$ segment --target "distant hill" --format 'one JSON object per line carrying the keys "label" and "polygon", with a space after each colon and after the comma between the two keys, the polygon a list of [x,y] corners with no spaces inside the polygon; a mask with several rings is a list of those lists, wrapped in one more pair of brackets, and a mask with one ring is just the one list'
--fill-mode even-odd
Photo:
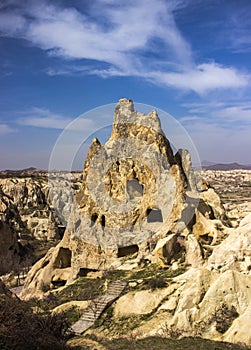
{"label": "distant hill", "polygon": [[29,167],[29,168],[14,170],[16,169],[9,169],[3,170],[0,172],[11,173],[11,172],[16,173],[29,172],[40,171],[37,168],[33,167]]}
{"label": "distant hill", "polygon": [[217,163],[210,161],[204,160],[201,162],[201,166],[203,167],[212,166],[210,165],[214,165]]}
{"label": "distant hill", "polygon": [[22,177],[35,176],[41,173],[46,172],[38,169],[34,167],[30,167],[28,168],[17,170],[11,170],[9,169],[0,171],[0,177],[13,177],[11,176],[18,177]]}
{"label": "distant hill", "polygon": [[[219,170],[223,171],[232,170],[251,170],[251,165],[243,165],[235,162],[233,163],[222,163],[210,164],[206,165],[203,161],[202,166],[202,168],[206,170]],[[210,163],[209,161],[208,163]]]}

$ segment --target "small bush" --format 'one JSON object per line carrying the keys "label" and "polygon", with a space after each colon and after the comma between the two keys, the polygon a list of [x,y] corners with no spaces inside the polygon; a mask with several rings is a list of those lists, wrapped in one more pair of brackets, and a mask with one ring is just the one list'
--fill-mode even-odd
{"label": "small bush", "polygon": [[148,287],[153,290],[159,288],[165,288],[167,286],[167,282],[166,282],[165,278],[161,277],[153,277],[155,278],[151,278],[147,283]]}
{"label": "small bush", "polygon": [[232,324],[233,320],[237,318],[239,315],[234,306],[231,307],[231,308],[227,305],[223,303],[219,309],[217,310],[216,311],[213,317],[213,321],[217,322],[216,323],[216,329],[218,332],[223,334],[224,333],[229,329]]}

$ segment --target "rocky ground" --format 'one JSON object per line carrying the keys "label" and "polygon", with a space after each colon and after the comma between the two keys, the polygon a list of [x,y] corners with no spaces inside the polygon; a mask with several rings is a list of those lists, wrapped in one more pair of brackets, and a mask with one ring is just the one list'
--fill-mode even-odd
{"label": "rocky ground", "polygon": [[251,212],[251,170],[230,170],[226,171],[214,170],[205,170],[201,172],[202,177],[213,187],[220,196],[229,218],[231,219],[232,225],[236,226],[245,216]]}
{"label": "rocky ground", "polygon": [[[3,177],[1,188],[1,223],[0,232],[3,237],[6,261],[20,263],[22,256],[29,256],[28,251],[24,251],[28,241],[50,242],[58,240],[45,256],[34,264],[28,274],[20,298],[29,305],[28,316],[32,314],[30,310],[43,317],[63,314],[68,323],[68,347],[78,349],[147,349],[151,348],[218,349],[238,349],[251,346],[250,328],[251,320],[251,233],[250,192],[250,171],[215,172],[205,171],[202,178],[195,178],[188,151],[180,150],[174,154],[168,141],[162,131],[157,112],[153,111],[146,115],[135,111],[132,100],[121,99],[115,108],[113,129],[109,140],[103,146],[95,137],[88,152],[81,181],[78,174],[51,174],[49,182],[40,176],[15,178]],[[63,238],[59,237],[59,227],[67,226]],[[9,323],[9,315],[5,312],[2,317],[4,325]],[[9,340],[8,327],[2,327],[3,333]],[[2,287],[4,296],[15,298],[7,291]]]}
{"label": "rocky ground", "polygon": [[[232,342],[244,345],[250,343],[249,326],[250,322],[251,288],[251,282],[249,274],[236,271],[241,269],[240,264],[251,266],[250,262],[244,260],[247,255],[240,242],[234,255],[237,240],[242,236],[247,245],[250,231],[250,220],[245,218],[238,229],[228,228],[232,233],[227,235],[225,243],[215,248],[206,265],[190,267],[185,260],[179,264],[175,261],[165,268],[143,261],[137,264],[134,255],[121,259],[121,266],[117,269],[113,269],[102,273],[94,272],[82,277],[68,286],[47,292],[42,300],[34,301],[33,309],[40,314],[48,313],[52,309],[55,314],[64,312],[70,325],[78,320],[89,301],[105,293],[107,286],[114,280],[126,281],[127,286],[118,300],[106,309],[89,330],[80,336],[76,336],[68,340],[68,347],[78,349],[122,349],[149,349],[149,347],[184,349],[242,349],[240,345],[231,345]],[[238,171],[238,191],[235,191],[234,181],[227,193],[225,185],[230,183],[230,179],[235,179],[236,171],[226,172],[226,177],[221,171],[221,180],[217,180],[218,172],[206,171],[203,175],[207,180],[221,195],[225,207],[230,209],[230,220],[235,227],[248,212],[251,201],[248,195],[251,188],[249,181],[251,175],[250,171]],[[3,181],[6,195],[10,202],[17,206],[21,222],[27,222],[27,213],[21,209],[26,208],[31,199],[21,202],[16,199],[21,197],[12,195],[14,190],[10,191],[10,183],[19,184],[15,189],[24,188],[24,182],[28,183],[29,193],[33,193],[32,188],[40,183],[38,193],[42,187],[45,194],[46,183],[45,178],[39,180],[27,179],[8,179]],[[32,200],[33,205],[32,211],[36,213],[41,202],[41,197],[37,196],[39,202],[34,202],[34,194]],[[37,235],[37,239],[47,242],[48,236]],[[248,180],[241,185],[240,177]],[[39,221],[40,217],[34,214],[34,219]],[[15,221],[18,216],[13,215]],[[231,253],[227,254],[231,246]],[[49,215],[45,215],[48,221]]]}

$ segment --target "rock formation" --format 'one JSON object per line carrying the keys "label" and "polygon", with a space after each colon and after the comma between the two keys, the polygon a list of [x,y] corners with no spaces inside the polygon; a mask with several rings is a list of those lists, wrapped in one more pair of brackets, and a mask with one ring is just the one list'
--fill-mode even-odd
{"label": "rock formation", "polygon": [[3,274],[12,270],[19,264],[20,260],[20,249],[18,241],[17,231],[21,231],[24,229],[24,225],[21,219],[18,211],[16,206],[9,195],[5,195],[1,187],[0,188],[0,248],[1,246],[0,255],[0,274]]}
{"label": "rock formation", "polygon": [[[46,246],[50,246],[54,245],[62,238],[68,216],[69,195],[64,192],[63,202],[59,192],[54,187],[66,188],[69,181],[75,189],[81,174],[77,174],[71,182],[63,176],[59,176],[58,180],[52,183],[55,185],[49,189],[47,172],[35,173],[36,174],[25,173],[21,175],[17,172],[1,172],[0,183],[0,244],[1,248],[0,253],[0,275],[20,268],[22,264],[27,263],[31,264],[46,253],[41,242],[46,242]],[[52,207],[61,207],[60,216]]]}
{"label": "rock formation", "polygon": [[[58,181],[52,182],[53,204],[62,211],[67,226],[63,239],[33,266],[27,277],[21,298],[42,297],[45,291],[66,284],[72,284],[78,276],[94,275],[99,278],[104,270],[109,269],[127,270],[129,276],[128,287],[122,296],[117,299],[109,313],[113,324],[139,317],[132,333],[132,337],[161,336],[197,336],[211,339],[251,345],[249,326],[251,318],[251,216],[249,215],[241,221],[238,228],[231,227],[219,197],[215,191],[202,179],[195,176],[188,151],[180,150],[174,155],[171,147],[162,130],[157,113],[153,111],[146,115],[135,111],[131,100],[123,99],[118,102],[114,112],[114,122],[110,138],[103,146],[96,137],[90,147],[85,161],[81,185],[74,197],[67,189],[67,182],[63,188]],[[155,287],[151,288],[149,283],[155,276],[130,279],[133,275],[147,270],[147,266],[163,276],[182,267],[183,273],[173,278],[163,277]],[[97,334],[105,329],[101,327],[91,331]],[[84,320],[88,309],[84,311],[80,324]],[[109,329],[104,330],[109,337],[113,335]]]}
{"label": "rock formation", "polygon": [[103,146],[95,137],[88,152],[84,165],[82,186],[74,198],[65,234],[61,242],[34,265],[27,278],[23,292],[23,298],[42,295],[44,289],[72,282],[77,276],[86,274],[90,271],[102,270],[119,265],[126,256],[137,255],[136,264],[143,259],[147,259],[164,267],[180,257],[180,252],[187,250],[189,262],[199,255],[202,265],[204,253],[201,244],[216,241],[218,236],[217,225],[222,224],[220,219],[224,219],[224,212],[217,194],[206,186],[199,190],[192,168],[188,151],[180,150],[174,155],[169,142],[162,131],[159,118],[155,110],[146,115],[134,110],[134,106],[131,100],[121,99],[115,108],[112,132],[109,140]]}
{"label": "rock formation", "polygon": [[134,330],[135,334],[143,334],[144,337],[157,335],[168,336],[175,334],[178,336],[199,336],[205,338],[251,345],[250,333],[247,329],[247,324],[250,324],[251,282],[251,276],[244,275],[236,271],[229,270],[221,274],[204,268],[191,268],[185,273],[173,279],[171,283],[165,288],[150,290],[133,291],[128,293],[123,296],[115,303],[113,314],[115,319],[126,318],[134,315],[153,314],[146,321],[140,322]]}

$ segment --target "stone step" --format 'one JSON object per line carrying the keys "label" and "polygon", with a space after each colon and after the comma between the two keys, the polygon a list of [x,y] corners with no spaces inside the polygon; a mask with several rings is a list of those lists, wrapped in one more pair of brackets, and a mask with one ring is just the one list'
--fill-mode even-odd
{"label": "stone step", "polygon": [[117,299],[125,287],[127,282],[121,281],[115,281],[110,283],[105,294],[93,300],[89,306],[83,311],[82,315],[79,320],[70,327],[70,331],[77,335],[84,333],[87,329],[91,327],[99,317],[107,306],[112,302]]}

